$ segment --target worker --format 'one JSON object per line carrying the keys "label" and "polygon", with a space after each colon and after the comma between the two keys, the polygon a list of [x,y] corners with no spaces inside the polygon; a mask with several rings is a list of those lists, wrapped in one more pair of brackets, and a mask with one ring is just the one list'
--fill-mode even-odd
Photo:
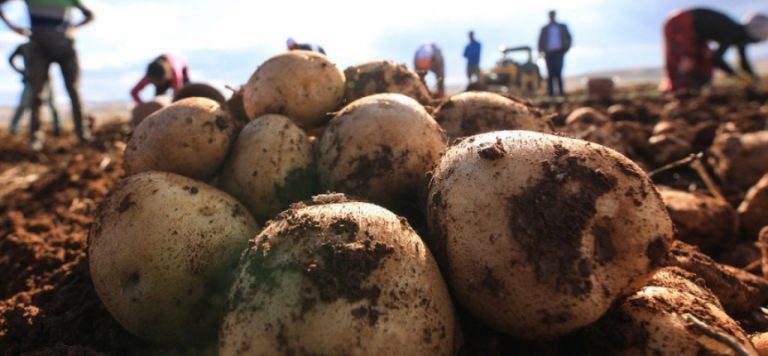
{"label": "worker", "polygon": [[433,43],[428,43],[420,46],[416,51],[414,57],[414,69],[419,76],[421,81],[425,83],[425,77],[430,71],[436,75],[437,91],[434,96],[436,98],[441,98],[445,96],[444,78],[445,72],[443,55],[439,47]]}
{"label": "worker", "polygon": [[[698,90],[712,81],[714,66],[720,69],[728,75],[737,77],[748,83],[752,83],[756,76],[746,56],[746,45],[768,40],[768,17],[761,14],[750,15],[744,25],[740,24],[721,12],[705,8],[693,8],[674,12],[668,17],[663,25],[665,53],[665,77],[660,86],[664,91]],[[723,58],[727,50],[734,45],[738,49],[741,72],[736,72]],[[709,46],[710,41],[718,44],[713,53]]]}
{"label": "worker", "polygon": [[286,42],[287,48],[289,50],[301,50],[312,51],[320,53],[325,55],[326,53],[322,46],[305,43],[298,43],[292,38],[288,38]]}
{"label": "worker", "polygon": [[480,74],[480,63],[481,47],[481,43],[475,39],[474,35],[474,31],[469,31],[468,35],[469,37],[469,43],[465,47],[463,55],[467,61],[467,67],[466,72],[469,83],[479,80]]}
{"label": "worker", "polygon": [[[564,63],[564,57],[571,47],[572,43],[572,37],[567,26],[556,21],[556,12],[552,10],[548,12],[549,19],[549,23],[541,28],[538,43],[538,51],[543,54],[546,64],[548,73],[547,84],[547,92],[550,97],[558,95],[565,96],[562,74]],[[557,88],[557,93],[554,92]]]}
{"label": "worker", "polygon": [[[8,59],[10,67],[21,75],[24,86],[22,94],[18,105],[12,117],[9,130],[11,134],[16,134],[19,122],[22,116],[27,109],[31,109],[33,90],[32,86],[27,78],[26,69],[28,65],[27,57],[26,53],[30,43],[28,42],[18,46],[11,54]],[[59,114],[55,102],[54,93],[49,79],[45,86],[44,93],[45,103],[48,105],[51,111],[53,131],[54,136],[60,136],[60,127]],[[24,64],[24,68],[20,68],[17,63],[17,58],[20,58]]]}
{"label": "worker", "polygon": [[170,88],[175,92],[183,87],[190,82],[187,62],[179,56],[173,56],[169,54],[162,54],[148,64],[144,77],[131,89],[130,93],[136,105],[144,103],[138,93],[148,85],[151,84],[155,86],[155,96],[164,95]]}
{"label": "worker", "polygon": [[[6,17],[0,8],[0,19],[16,33],[30,37],[30,43],[27,52],[27,59],[28,67],[24,69],[32,89],[31,116],[29,134],[30,147],[35,150],[42,150],[44,137],[40,131],[40,110],[46,85],[49,81],[49,68],[52,63],[59,64],[66,88],[70,98],[75,132],[80,143],[90,141],[91,137],[88,127],[83,125],[82,104],[79,89],[80,69],[78,55],[74,45],[74,29],[79,28],[93,21],[94,17],[92,11],[85,7],[80,0],[26,0],[30,20],[31,28],[27,29],[11,23]],[[77,9],[84,15],[83,20],[76,24],[72,24],[70,20],[72,9]],[[0,0],[1,7],[10,0]]]}

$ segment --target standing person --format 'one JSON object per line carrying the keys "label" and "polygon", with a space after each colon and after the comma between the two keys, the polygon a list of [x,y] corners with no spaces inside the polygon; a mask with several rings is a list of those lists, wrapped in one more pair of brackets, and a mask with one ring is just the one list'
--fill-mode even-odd
{"label": "standing person", "polygon": [[445,71],[444,64],[444,59],[441,51],[439,47],[431,42],[420,46],[416,51],[414,57],[414,67],[422,82],[425,82],[425,78],[429,70],[435,74],[437,83],[437,91],[434,97],[437,98],[441,98],[445,95],[444,80]]}
{"label": "standing person", "polygon": [[[714,66],[731,76],[736,76],[737,72],[723,59],[725,53],[732,46],[737,46],[742,72],[737,75],[749,84],[755,80],[756,76],[747,58],[746,45],[768,40],[768,16],[756,14],[749,17],[745,24],[740,24],[721,12],[704,8],[694,8],[675,12],[664,22],[665,58],[665,78],[660,86],[664,91],[698,90],[712,81]],[[718,47],[713,53],[707,44],[711,41],[717,43]]]}
{"label": "standing person", "polygon": [[325,55],[326,53],[322,46],[306,43],[298,43],[292,38],[288,38],[286,42],[287,48],[289,50],[301,50],[312,51],[320,53]]}
{"label": "standing person", "polygon": [[[48,81],[50,64],[55,63],[59,64],[66,88],[71,101],[72,113],[75,131],[79,142],[83,143],[91,139],[89,129],[83,125],[82,103],[79,90],[80,68],[75,43],[74,34],[76,29],[94,20],[93,13],[78,0],[25,0],[29,12],[31,28],[27,29],[15,25],[7,19],[0,8],[0,19],[14,31],[22,35],[29,35],[30,43],[27,51],[28,63],[26,74],[33,91],[32,95],[31,116],[29,135],[30,146],[36,150],[42,149],[43,141],[43,135],[39,132],[40,122],[40,110],[43,100],[43,92]],[[83,20],[76,24],[71,24],[71,13],[74,8],[78,9],[84,16]],[[11,0],[0,0],[0,6],[4,4]]]}
{"label": "standing person", "polygon": [[[22,77],[22,81],[24,88],[17,108],[12,117],[9,130],[11,134],[17,133],[18,124],[24,112],[31,107],[33,89],[28,80],[25,71],[28,66],[26,52],[30,43],[25,43],[18,46],[14,52],[9,56],[8,61],[12,69],[19,73]],[[60,124],[58,111],[55,102],[54,92],[50,80],[46,84],[44,92],[45,100],[51,111],[53,131],[54,136],[59,136],[60,132]],[[19,68],[15,60],[20,57],[24,65],[23,69]]]}
{"label": "standing person", "polygon": [[572,38],[567,25],[556,22],[556,12],[552,10],[548,12],[550,22],[541,29],[538,42],[538,51],[544,54],[548,73],[547,85],[548,96],[553,97],[556,95],[555,90],[555,84],[558,91],[557,95],[565,96],[562,74],[565,55],[571,47],[572,43]]}
{"label": "standing person", "polygon": [[178,56],[173,56],[169,54],[162,54],[148,64],[144,77],[131,89],[130,93],[136,105],[144,103],[139,94],[144,88],[150,84],[155,85],[155,96],[159,96],[165,94],[170,88],[175,92],[183,87],[190,82],[188,64],[184,59]]}
{"label": "standing person", "polygon": [[465,46],[463,55],[467,60],[467,78],[470,83],[474,82],[473,81],[473,76],[475,81],[479,80],[480,74],[480,63],[481,47],[481,43],[475,39],[474,35],[474,31],[469,31],[468,35],[470,43]]}

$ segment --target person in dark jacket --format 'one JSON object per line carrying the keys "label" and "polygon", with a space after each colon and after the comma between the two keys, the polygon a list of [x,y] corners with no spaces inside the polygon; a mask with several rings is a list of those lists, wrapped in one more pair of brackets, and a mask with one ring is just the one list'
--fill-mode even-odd
{"label": "person in dark jacket", "polygon": [[[665,78],[660,87],[665,91],[698,90],[712,81],[714,67],[718,68],[730,76],[739,76],[747,82],[752,82],[756,77],[746,55],[746,45],[768,40],[768,16],[757,14],[750,16],[745,24],[738,23],[723,13],[707,8],[694,8],[676,11],[666,19],[663,27],[665,52]],[[735,46],[737,48],[740,60],[739,65],[743,72],[737,73],[723,58],[728,49]],[[717,43],[717,47],[713,52],[708,45],[709,41]]]}
{"label": "person in dark jacket", "polygon": [[480,67],[481,43],[475,39],[473,30],[468,33],[470,43],[466,44],[463,55],[467,60],[467,68],[466,72],[468,80],[471,84],[473,81],[473,76],[475,81],[479,80],[480,74]]}
{"label": "person in dark jacket", "polygon": [[556,95],[555,88],[559,89],[557,95],[564,96],[565,94],[563,87],[562,73],[565,55],[571,47],[572,43],[572,37],[567,26],[556,21],[556,11],[549,11],[549,18],[550,22],[541,29],[538,42],[538,51],[543,54],[545,59],[548,73],[547,86],[548,96],[553,97]]}
{"label": "person in dark jacket", "polygon": [[325,55],[326,53],[322,46],[306,43],[298,43],[292,38],[288,38],[286,43],[288,50],[301,50],[312,51],[320,53]]}

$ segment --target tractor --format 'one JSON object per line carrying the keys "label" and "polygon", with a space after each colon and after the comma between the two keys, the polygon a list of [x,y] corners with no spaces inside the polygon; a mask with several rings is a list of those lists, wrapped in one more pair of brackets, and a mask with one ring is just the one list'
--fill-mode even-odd
{"label": "tractor", "polygon": [[[534,63],[531,46],[510,47],[502,46],[500,49],[501,57],[493,68],[488,72],[481,72],[480,76],[477,82],[471,83],[466,90],[482,90],[513,94],[514,95],[534,96],[538,91],[542,81],[539,67]],[[513,56],[518,53],[524,53],[524,58],[518,58],[521,56]]]}

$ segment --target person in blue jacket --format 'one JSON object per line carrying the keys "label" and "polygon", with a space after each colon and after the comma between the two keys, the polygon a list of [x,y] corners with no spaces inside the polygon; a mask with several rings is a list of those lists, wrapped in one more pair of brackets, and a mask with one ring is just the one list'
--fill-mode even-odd
{"label": "person in blue jacket", "polygon": [[474,35],[474,31],[469,31],[468,35],[470,41],[465,47],[463,56],[467,59],[467,67],[466,72],[469,83],[479,80],[480,74],[480,67],[481,43],[475,39]]}

